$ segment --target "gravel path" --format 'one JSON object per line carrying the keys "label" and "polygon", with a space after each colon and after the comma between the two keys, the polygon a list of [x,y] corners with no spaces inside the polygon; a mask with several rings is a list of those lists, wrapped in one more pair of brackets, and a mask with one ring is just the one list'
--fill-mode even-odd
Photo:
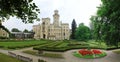
{"label": "gravel path", "polygon": [[[36,60],[41,59],[46,60],[48,62],[120,62],[120,54],[116,54],[111,51],[113,50],[109,51],[106,51],[107,54],[108,55],[102,58],[90,59],[88,59],[78,58],[72,55],[74,51],[77,51],[79,49],[74,50],[70,50],[65,52],[63,52],[64,59],[55,58],[43,57],[38,56],[40,57],[32,55],[21,52],[27,50],[32,50],[32,48],[26,48],[24,49],[23,49],[11,51],[12,52],[16,54],[19,54],[33,59],[33,62],[39,62]],[[7,53],[8,51],[9,50],[4,50],[0,49],[0,52],[6,54],[9,54]]]}

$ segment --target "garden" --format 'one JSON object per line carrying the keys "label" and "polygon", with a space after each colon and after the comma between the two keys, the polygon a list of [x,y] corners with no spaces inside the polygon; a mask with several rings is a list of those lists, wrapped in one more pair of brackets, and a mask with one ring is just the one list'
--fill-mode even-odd
{"label": "garden", "polygon": [[[36,46],[32,49],[37,50],[42,51],[40,50],[47,51],[51,51],[62,52],[73,49],[82,49],[86,48],[97,49],[107,49],[107,47],[105,43],[104,42],[98,43],[100,42],[96,42],[93,40],[91,40],[87,42],[71,41],[57,41],[49,43],[43,44]],[[98,47],[98,45],[99,45],[99,46]]]}
{"label": "garden", "polygon": [[90,58],[90,59],[103,57],[107,55],[104,51],[96,49],[89,49],[91,50],[87,49],[83,49],[79,50],[73,53],[74,56],[81,58]]}
{"label": "garden", "polygon": [[19,49],[29,47],[35,46],[47,43],[47,41],[41,40],[1,40],[0,43],[0,48],[7,49]]}
{"label": "garden", "polygon": [[94,40],[90,40],[86,42],[80,41],[75,41],[71,40],[67,41],[58,41],[42,40],[3,40],[5,41],[0,41],[0,48],[7,49],[19,49],[24,48],[33,47],[33,50],[24,51],[22,52],[34,55],[47,57],[56,58],[64,58],[61,54],[49,53],[44,53],[44,51],[57,52],[63,52],[74,49],[80,49],[80,50],[73,52],[73,55],[80,58],[96,58],[103,57],[107,55],[103,50],[108,50],[109,48],[113,48],[111,49],[115,48],[113,46],[109,47],[107,47],[107,45],[103,42],[97,42]]}
{"label": "garden", "polygon": [[22,48],[33,47],[34,50],[38,50],[42,51],[40,50],[51,51],[62,52],[73,49],[82,49],[86,48],[97,49],[111,49],[114,48],[112,49],[116,48],[113,46],[109,46],[109,47],[103,42],[97,42],[94,40],[90,40],[86,42],[80,41],[71,41],[73,40],[66,41],[68,40],[64,41],[57,41],[43,40],[3,40],[5,41],[0,41],[0,48],[7,49],[18,49]]}

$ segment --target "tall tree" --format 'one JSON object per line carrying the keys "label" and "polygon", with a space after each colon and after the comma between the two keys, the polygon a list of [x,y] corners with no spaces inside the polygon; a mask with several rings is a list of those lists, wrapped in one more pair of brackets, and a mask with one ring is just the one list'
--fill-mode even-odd
{"label": "tall tree", "polygon": [[14,28],[10,31],[15,32],[21,32],[19,29],[15,28]]}
{"label": "tall tree", "polygon": [[11,15],[12,16],[16,16],[18,18],[22,19],[23,22],[28,23],[29,22],[30,23],[34,22],[32,21],[39,18],[37,16],[39,12],[39,11],[38,7],[34,4],[36,3],[33,3],[33,0],[0,0],[0,20],[4,21],[2,20],[7,19],[9,19]]}
{"label": "tall tree", "polygon": [[76,31],[75,35],[77,40],[86,41],[90,39],[90,31],[89,27],[85,26],[82,22],[80,25],[79,23],[79,26],[76,30]]}
{"label": "tall tree", "polygon": [[23,32],[28,33],[29,32],[26,28]]}
{"label": "tall tree", "polygon": [[120,42],[120,37],[119,39],[120,35],[120,23],[119,25],[120,19],[120,6],[119,8],[120,4],[119,5],[120,1],[120,0],[101,0],[102,2],[102,4],[99,8],[98,6],[97,16],[95,17],[94,18],[95,31],[97,35],[98,38],[105,41],[107,44],[108,45],[113,45],[118,47],[118,43]]}
{"label": "tall tree", "polygon": [[77,25],[75,19],[73,19],[71,29],[72,27],[71,39],[75,39],[75,37],[76,27]]}

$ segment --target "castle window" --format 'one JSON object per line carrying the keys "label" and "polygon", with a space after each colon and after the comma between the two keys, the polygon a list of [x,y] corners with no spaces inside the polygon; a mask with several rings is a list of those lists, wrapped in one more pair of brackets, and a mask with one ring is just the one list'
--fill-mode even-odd
{"label": "castle window", "polygon": [[64,35],[65,37],[65,32]]}

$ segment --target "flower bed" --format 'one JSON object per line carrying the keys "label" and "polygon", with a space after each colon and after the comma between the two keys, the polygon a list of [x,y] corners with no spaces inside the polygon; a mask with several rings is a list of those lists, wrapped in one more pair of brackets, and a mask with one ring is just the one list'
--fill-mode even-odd
{"label": "flower bed", "polygon": [[73,55],[77,57],[84,58],[95,58],[102,57],[106,56],[106,53],[103,51],[96,49],[90,49],[92,50],[85,49],[81,49],[81,50],[74,52]]}

